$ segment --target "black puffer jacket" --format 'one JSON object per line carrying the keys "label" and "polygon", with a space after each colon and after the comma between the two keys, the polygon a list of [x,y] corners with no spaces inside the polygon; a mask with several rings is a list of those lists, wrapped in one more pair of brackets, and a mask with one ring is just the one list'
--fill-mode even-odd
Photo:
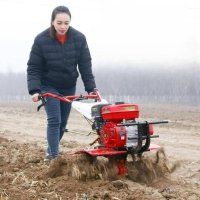
{"label": "black puffer jacket", "polygon": [[94,77],[92,73],[91,62],[91,58],[90,54],[85,37],[82,33],[71,27],[70,27],[67,33],[67,41],[62,45],[56,38],[50,37],[50,33],[49,29],[45,30],[36,37],[32,48],[28,62],[27,74],[28,88],[30,95],[41,91],[41,85],[47,85],[62,89],[74,87],[76,84],[77,79],[79,75],[78,69],[80,73],[85,87],[86,92],[91,92],[96,87]]}

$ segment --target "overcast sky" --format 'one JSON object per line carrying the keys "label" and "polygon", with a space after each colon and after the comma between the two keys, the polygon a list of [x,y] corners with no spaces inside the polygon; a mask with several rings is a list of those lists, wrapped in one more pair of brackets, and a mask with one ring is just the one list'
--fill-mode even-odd
{"label": "overcast sky", "polygon": [[28,58],[33,41],[36,35],[48,27],[50,23],[50,18],[53,8],[59,5],[63,5],[68,6],[72,14],[72,26],[85,34],[86,36],[93,60],[93,66],[98,67],[100,63],[108,64],[108,68],[111,63],[117,63],[130,64],[134,67],[138,64],[165,64],[181,66],[183,64],[191,63],[195,62],[200,63],[200,0],[64,0],[0,0],[0,14],[1,24],[0,47],[0,72],[19,71],[21,72],[26,71]]}

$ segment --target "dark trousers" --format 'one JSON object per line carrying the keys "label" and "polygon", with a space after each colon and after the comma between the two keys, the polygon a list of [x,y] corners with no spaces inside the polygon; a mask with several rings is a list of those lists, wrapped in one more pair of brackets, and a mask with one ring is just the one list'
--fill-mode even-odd
{"label": "dark trousers", "polygon": [[[47,97],[46,99],[47,101],[45,105],[45,108],[47,116],[47,141],[48,143],[47,154],[53,158],[57,157],[59,153],[59,143],[62,138],[67,125],[67,123],[69,116],[71,108],[71,103],[66,103],[59,100],[51,97]],[[65,96],[70,96],[75,94],[76,87],[75,89],[75,87],[67,89],[60,89],[54,88],[50,86],[43,86],[42,88],[42,92],[50,92],[55,94],[59,94]]]}

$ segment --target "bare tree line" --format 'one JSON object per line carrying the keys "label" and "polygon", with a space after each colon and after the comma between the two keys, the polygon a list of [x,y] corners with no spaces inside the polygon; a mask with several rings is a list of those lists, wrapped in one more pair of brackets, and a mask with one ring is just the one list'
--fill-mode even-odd
{"label": "bare tree line", "polygon": [[148,101],[170,102],[183,103],[200,104],[200,66],[192,66],[188,68],[170,69],[166,69],[140,68],[134,69],[129,67],[117,69],[108,69],[96,72],[97,76],[97,83],[102,89],[104,95],[109,96],[123,97],[127,101],[131,100]]}
{"label": "bare tree line", "polygon": [[[133,101],[152,102],[166,102],[187,103],[191,104],[200,105],[200,66],[190,66],[192,67],[174,69],[172,68],[167,69],[147,67],[143,68],[139,66],[138,68],[126,67],[121,66],[113,67],[103,67],[94,68],[94,72],[98,88],[103,96],[110,102],[119,101],[125,101],[129,102]],[[0,73],[0,81],[1,85],[0,90],[0,101],[20,101],[29,100],[30,98],[28,94],[26,80],[26,73]],[[79,77],[77,88],[77,94],[84,93],[84,88],[82,82]]]}

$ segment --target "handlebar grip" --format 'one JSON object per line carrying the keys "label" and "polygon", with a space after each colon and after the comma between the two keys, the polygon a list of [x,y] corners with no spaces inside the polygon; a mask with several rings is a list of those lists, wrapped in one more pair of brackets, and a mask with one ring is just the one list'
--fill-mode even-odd
{"label": "handlebar grip", "polygon": [[41,107],[45,105],[46,103],[47,102],[45,97],[44,97],[40,94],[39,93],[38,99],[42,101],[42,103],[37,107],[37,111],[39,111]]}

